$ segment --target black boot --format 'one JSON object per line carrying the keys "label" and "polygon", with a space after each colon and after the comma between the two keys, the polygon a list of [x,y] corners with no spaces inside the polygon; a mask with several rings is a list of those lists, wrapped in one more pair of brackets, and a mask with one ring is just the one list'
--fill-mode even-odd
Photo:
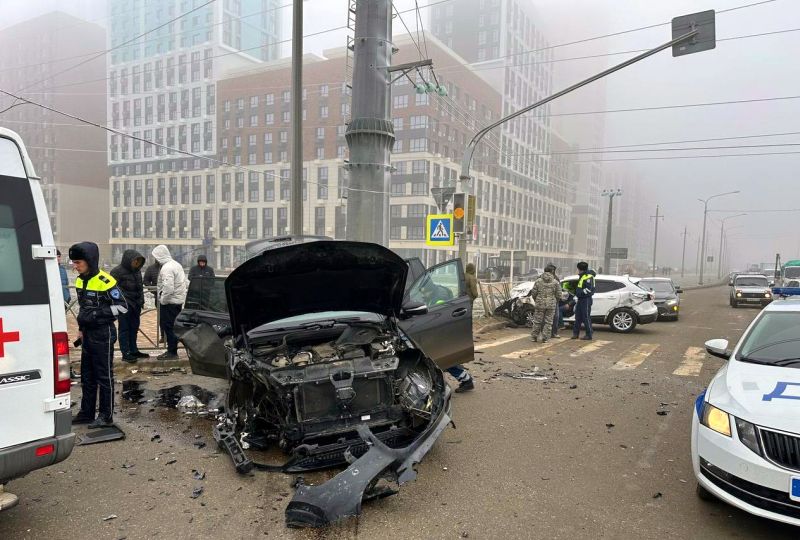
{"label": "black boot", "polygon": [[101,428],[110,427],[114,425],[112,418],[102,416],[98,416],[97,419],[90,423],[88,426],[89,429],[94,429]]}
{"label": "black boot", "polygon": [[76,425],[89,424],[95,421],[94,416],[85,415],[79,412],[76,416],[72,417],[71,424]]}

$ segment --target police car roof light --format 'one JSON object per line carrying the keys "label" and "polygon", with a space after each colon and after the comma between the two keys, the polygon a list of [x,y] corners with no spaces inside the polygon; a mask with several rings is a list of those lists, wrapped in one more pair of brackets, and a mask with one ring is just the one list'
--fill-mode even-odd
{"label": "police car roof light", "polygon": [[784,297],[796,296],[800,296],[800,287],[774,287],[772,290],[773,295]]}

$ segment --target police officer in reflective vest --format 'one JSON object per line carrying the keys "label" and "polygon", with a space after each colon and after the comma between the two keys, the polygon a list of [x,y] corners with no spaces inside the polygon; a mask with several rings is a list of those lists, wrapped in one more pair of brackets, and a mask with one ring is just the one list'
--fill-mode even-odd
{"label": "police officer in reflective vest", "polygon": [[575,295],[577,298],[577,303],[575,307],[575,321],[573,327],[573,334],[572,339],[578,339],[582,323],[585,329],[585,336],[581,339],[588,340],[592,340],[593,332],[591,318],[592,298],[595,291],[594,276],[596,275],[594,271],[589,269],[587,262],[580,262],[576,265],[579,272],[579,279],[575,291]]}
{"label": "police officer in reflective vest", "polygon": [[[75,284],[80,309],[77,319],[82,350],[81,359],[81,374],[82,396],[79,413],[73,418],[73,424],[89,424],[88,428],[99,428],[113,425],[114,396],[113,370],[112,363],[114,346],[117,336],[114,322],[119,315],[127,312],[127,306],[123,295],[116,285],[116,280],[109,274],[99,269],[99,250],[97,244],[90,242],[81,242],[70,247],[69,256],[78,275]],[[95,417],[99,390],[99,415]]]}

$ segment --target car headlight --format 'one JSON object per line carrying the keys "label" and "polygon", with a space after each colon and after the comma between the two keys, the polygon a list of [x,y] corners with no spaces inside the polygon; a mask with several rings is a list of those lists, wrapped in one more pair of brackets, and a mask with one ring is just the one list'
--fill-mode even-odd
{"label": "car headlight", "polygon": [[770,292],[766,292],[764,295],[765,298],[771,298],[772,296]]}
{"label": "car headlight", "polygon": [[677,304],[678,303],[677,299],[669,299],[671,300],[667,300],[665,303],[666,306],[673,306]]}
{"label": "car headlight", "polygon": [[709,403],[705,403],[701,420],[703,425],[716,432],[726,436],[731,437],[731,432],[730,417],[728,413],[715,407]]}
{"label": "car headlight", "polygon": [[742,292],[740,291],[736,291],[736,297],[742,297]]}
{"label": "car headlight", "polygon": [[735,420],[737,427],[737,431],[740,441],[753,452],[760,456],[762,454],[761,451],[757,433],[754,425],[751,423],[736,417]]}

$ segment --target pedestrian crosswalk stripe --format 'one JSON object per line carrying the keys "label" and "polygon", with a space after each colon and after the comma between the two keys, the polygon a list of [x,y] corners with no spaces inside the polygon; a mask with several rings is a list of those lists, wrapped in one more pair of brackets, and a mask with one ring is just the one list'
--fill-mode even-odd
{"label": "pedestrian crosswalk stripe", "polygon": [[511,359],[518,359],[530,356],[534,356],[540,352],[549,349],[549,348],[564,342],[563,340],[558,341],[554,340],[549,340],[547,342],[531,348],[517,351],[502,355],[502,358]]}
{"label": "pedestrian crosswalk stripe", "polygon": [[689,347],[684,354],[684,358],[680,365],[673,373],[673,375],[682,376],[698,376],[701,372],[705,355],[704,349],[700,347]]}
{"label": "pedestrian crosswalk stripe", "polygon": [[585,355],[590,353],[595,352],[603,347],[612,343],[611,341],[594,340],[586,345],[577,350],[569,355],[572,357],[576,357]]}
{"label": "pedestrian crosswalk stripe", "polygon": [[529,336],[528,334],[521,334],[497,340],[493,342],[489,342],[485,344],[478,343],[474,346],[479,350],[482,350],[499,346],[516,341]]}
{"label": "pedestrian crosswalk stripe", "polygon": [[618,370],[635,369],[645,361],[659,346],[658,344],[649,344],[643,343],[633,349],[626,354],[617,362],[613,365],[613,369]]}

